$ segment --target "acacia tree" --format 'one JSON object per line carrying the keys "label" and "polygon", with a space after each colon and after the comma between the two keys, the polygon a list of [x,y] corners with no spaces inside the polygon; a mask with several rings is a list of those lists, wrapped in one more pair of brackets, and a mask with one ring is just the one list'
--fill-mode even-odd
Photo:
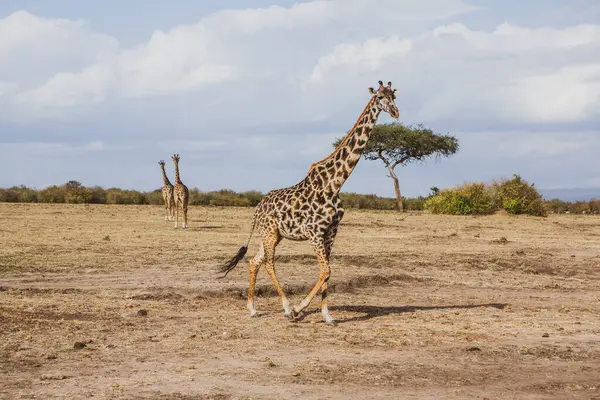
{"label": "acacia tree", "polygon": [[[375,160],[380,159],[388,170],[389,176],[393,181],[399,211],[403,211],[403,205],[399,181],[394,169],[399,165],[404,166],[413,162],[425,162],[426,158],[433,156],[437,158],[448,157],[458,151],[459,147],[458,141],[454,136],[437,134],[420,124],[408,126],[397,122],[386,124],[378,124],[374,128],[363,152],[363,157],[368,160]],[[343,138],[339,138],[333,144],[334,148],[338,146]]]}

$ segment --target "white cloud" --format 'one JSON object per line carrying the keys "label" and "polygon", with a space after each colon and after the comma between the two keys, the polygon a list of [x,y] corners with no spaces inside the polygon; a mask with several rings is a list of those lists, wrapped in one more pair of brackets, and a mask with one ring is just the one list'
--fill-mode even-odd
{"label": "white cloud", "polygon": [[[350,81],[373,81],[390,78],[400,90],[399,100],[401,114],[408,114],[411,119],[423,121],[458,120],[475,123],[561,123],[585,121],[597,117],[600,106],[600,25],[584,25],[559,29],[533,29],[504,24],[490,31],[475,31],[456,23],[436,28],[432,32],[401,39],[394,35],[377,41],[388,46],[375,46],[372,38],[356,45],[341,44],[318,60],[311,77],[341,89]],[[391,51],[390,43],[398,45],[409,40],[411,44],[407,51]],[[377,68],[369,68],[367,58]]]}
{"label": "white cloud", "polygon": [[472,30],[460,23],[455,23],[438,27],[433,32],[435,37],[452,36],[459,36],[468,41],[469,45],[478,50],[486,50],[500,52],[519,52],[542,48],[553,49],[588,45],[599,42],[600,29],[598,25],[585,24],[562,29],[546,28],[532,29],[518,26],[508,23],[501,24],[490,32]]}
{"label": "white cloud", "polygon": [[523,120],[532,120],[545,123],[585,120],[598,114],[600,106],[600,62],[593,64],[572,66],[559,69],[550,73],[529,76],[519,79],[506,96],[514,99],[514,114]]}
{"label": "white cloud", "polygon": [[[86,110],[92,114],[114,106],[122,113],[147,107],[161,112],[148,113],[148,125],[155,118],[170,118],[174,127],[194,132],[195,127],[207,128],[223,120],[228,124],[247,127],[267,123],[288,124],[309,121],[348,120],[332,129],[351,127],[350,114],[357,114],[367,99],[365,89],[380,80],[391,80],[400,91],[398,99],[402,118],[410,122],[441,123],[448,120],[461,121],[461,126],[488,124],[535,124],[588,122],[598,118],[600,87],[600,25],[588,24],[562,28],[529,28],[507,23],[485,30],[474,30],[461,23],[438,24],[440,20],[476,9],[459,0],[429,0],[421,2],[390,0],[369,1],[365,0],[316,0],[287,7],[275,6],[265,8],[220,11],[203,18],[195,24],[178,26],[166,31],[156,30],[147,42],[130,48],[121,48],[117,39],[90,31],[85,22],[41,18],[21,11],[0,20],[0,33],[20,38],[1,42],[0,51],[17,61],[0,67],[12,71],[0,84],[0,118],[27,121],[43,117],[75,118]],[[40,57],[40,72],[32,74],[14,66],[26,63],[26,56]],[[366,23],[364,18],[373,10],[383,10]],[[58,61],[51,61],[43,55],[51,51]]]}
{"label": "white cloud", "polygon": [[15,96],[15,103],[19,105],[26,105],[34,108],[57,107],[65,107],[79,105],[95,104],[101,102],[106,96],[112,82],[113,74],[111,70],[99,65],[93,65],[78,73],[72,73],[68,72],[56,74],[45,84],[39,88],[22,92]]}
{"label": "white cloud", "polygon": [[4,81],[9,80],[25,90],[40,84],[58,72],[75,72],[101,61],[118,51],[118,41],[110,36],[97,33],[90,30],[84,21],[74,21],[62,19],[49,19],[36,16],[24,11],[19,11],[0,19],[0,75]]}
{"label": "white cloud", "polygon": [[[315,0],[286,7],[274,6],[263,8],[220,11],[202,18],[197,24],[179,26],[165,32],[156,30],[147,42],[131,48],[121,49],[116,38],[90,32],[84,22],[41,18],[25,12],[17,12],[0,21],[1,37],[18,37],[3,44],[0,52],[24,63],[28,56],[38,57],[41,71],[27,77],[19,76],[18,65],[9,65],[20,91],[10,112],[23,118],[31,118],[36,115],[50,116],[60,113],[43,110],[95,104],[111,98],[140,98],[189,92],[225,83],[257,81],[273,78],[299,82],[309,71],[311,60],[330,45],[339,44],[349,33],[360,37],[373,32],[387,34],[398,29],[408,31],[418,22],[439,20],[477,9],[459,0],[430,0],[418,3],[406,0]],[[387,11],[376,16],[373,24],[365,23],[364,17],[374,9]],[[408,42],[391,38],[378,45],[405,46]],[[377,69],[377,64],[366,55],[362,64]],[[362,50],[367,51],[378,44],[375,39]],[[38,110],[38,114],[29,114],[30,110]]]}
{"label": "white cloud", "polygon": [[411,50],[412,44],[409,39],[401,39],[397,35],[393,35],[387,38],[375,38],[369,39],[362,43],[343,43],[336,46],[331,53],[320,58],[317,64],[314,68],[310,77],[309,82],[313,83],[321,81],[329,74],[338,74],[350,69],[355,73],[370,73],[378,71],[386,61],[392,58],[402,58],[408,55]]}

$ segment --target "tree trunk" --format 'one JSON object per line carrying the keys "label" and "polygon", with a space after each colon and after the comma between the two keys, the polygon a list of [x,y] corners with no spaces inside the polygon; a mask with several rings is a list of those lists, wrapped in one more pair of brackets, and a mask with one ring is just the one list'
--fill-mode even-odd
{"label": "tree trunk", "polygon": [[399,181],[395,173],[394,172],[394,168],[390,165],[388,168],[391,177],[394,183],[395,194],[396,196],[398,209],[400,212],[404,211],[402,198],[400,188]]}

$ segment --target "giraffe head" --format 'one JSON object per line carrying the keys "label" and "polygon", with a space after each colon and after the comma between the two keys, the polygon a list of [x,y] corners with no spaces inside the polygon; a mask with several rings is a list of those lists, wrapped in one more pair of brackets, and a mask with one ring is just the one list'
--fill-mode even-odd
{"label": "giraffe head", "polygon": [[370,86],[369,92],[372,96],[376,97],[376,100],[381,110],[386,112],[395,119],[398,119],[399,115],[399,112],[395,102],[397,89],[392,89],[392,85],[391,82],[388,82],[387,86],[384,86],[382,81],[379,81],[379,88],[376,90]]}
{"label": "giraffe head", "polygon": [[165,165],[165,161],[164,160],[161,160],[157,163],[162,167],[166,166]]}
{"label": "giraffe head", "polygon": [[180,158],[179,154],[174,154],[172,157],[172,161],[173,159],[174,163],[178,163],[180,159]]}

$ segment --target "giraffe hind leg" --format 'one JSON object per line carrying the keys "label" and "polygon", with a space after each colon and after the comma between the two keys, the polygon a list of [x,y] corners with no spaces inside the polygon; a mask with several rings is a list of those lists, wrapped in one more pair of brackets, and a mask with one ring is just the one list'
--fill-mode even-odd
{"label": "giraffe hind leg", "polygon": [[183,221],[182,228],[185,229],[187,228],[187,216],[188,208],[186,203],[182,208],[183,214]]}
{"label": "giraffe hind leg", "polygon": [[[328,276],[321,287],[321,312],[326,324],[331,325],[337,325],[337,323],[334,319],[329,312],[328,307],[327,301],[328,291],[327,293],[329,276]],[[334,224],[326,234],[324,243],[325,257],[328,263],[330,258],[331,252],[333,245],[337,232],[339,222]],[[344,212],[341,212],[342,217]],[[341,217],[338,219],[341,220]]]}
{"label": "giraffe hind leg", "polygon": [[255,286],[257,274],[264,261],[265,253],[262,243],[260,247],[254,258],[250,260],[249,265],[249,281],[248,298],[247,307],[250,312],[250,317],[257,317],[258,315],[256,310],[254,306],[254,302]]}

